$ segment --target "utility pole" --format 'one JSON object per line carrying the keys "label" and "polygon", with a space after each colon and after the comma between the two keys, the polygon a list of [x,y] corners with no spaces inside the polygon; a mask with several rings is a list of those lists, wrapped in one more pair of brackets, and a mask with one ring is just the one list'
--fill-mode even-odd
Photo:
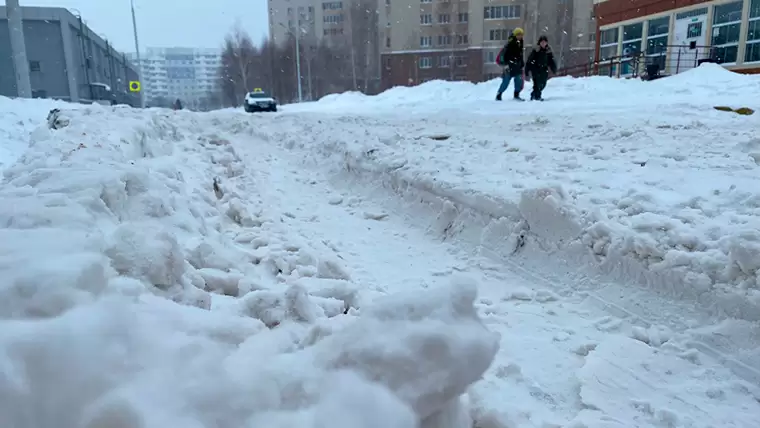
{"label": "utility pole", "polygon": [[[142,80],[143,76],[143,72],[141,59],[138,39],[138,35],[134,3],[134,0],[130,0],[131,14],[133,27],[134,41],[136,54],[136,58],[138,69],[138,79]],[[141,87],[139,92],[140,102],[140,107],[143,108],[145,107],[145,98]]]}
{"label": "utility pole", "polygon": [[301,55],[299,38],[300,40],[300,25],[297,29],[295,37],[296,61],[297,84],[298,96],[298,101],[300,104],[303,100],[301,76],[301,69],[300,57]]}
{"label": "utility pole", "polygon": [[18,98],[31,98],[32,94],[29,65],[27,57],[23,29],[23,22],[22,11],[18,0],[6,0],[6,6],[11,46],[11,50],[15,73]]}

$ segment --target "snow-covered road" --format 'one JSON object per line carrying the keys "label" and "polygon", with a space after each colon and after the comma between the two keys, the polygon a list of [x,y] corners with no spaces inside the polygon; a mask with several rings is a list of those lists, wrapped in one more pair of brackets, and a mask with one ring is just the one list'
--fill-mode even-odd
{"label": "snow-covered road", "polygon": [[[480,282],[479,312],[490,329],[501,333],[501,350],[485,378],[470,391],[475,419],[484,427],[617,426],[750,426],[757,417],[760,407],[746,385],[760,384],[757,355],[756,325],[734,320],[708,332],[703,327],[717,321],[691,304],[668,300],[634,285],[608,282],[601,284],[586,276],[554,268],[536,269],[535,254],[531,270],[443,232],[434,212],[425,212],[381,187],[313,161],[309,151],[285,151],[276,144],[254,144],[244,140],[242,154],[261,182],[268,183],[264,197],[269,205],[279,208],[289,229],[309,240],[326,243],[350,266],[353,280],[385,294],[411,288],[440,286],[461,272]],[[398,123],[390,119],[362,127],[370,135],[399,129]],[[324,115],[307,121],[300,117],[303,128],[335,125]],[[722,330],[725,343],[710,343],[710,338]],[[731,346],[744,347],[751,352],[742,356]]]}
{"label": "snow-covered road", "polygon": [[[13,111],[13,121],[6,126],[0,218],[0,413],[12,428],[212,427],[333,428],[755,428],[760,417],[760,282],[756,258],[760,253],[757,117],[714,111],[712,104],[750,105],[760,92],[760,79],[737,76],[710,65],[655,84],[602,78],[551,80],[546,103],[487,103],[496,84],[431,83],[418,88],[398,88],[376,97],[346,94],[283,109],[283,113],[251,116],[235,111],[192,113],[0,100],[0,112]],[[53,130],[44,121],[51,107],[64,108]]]}

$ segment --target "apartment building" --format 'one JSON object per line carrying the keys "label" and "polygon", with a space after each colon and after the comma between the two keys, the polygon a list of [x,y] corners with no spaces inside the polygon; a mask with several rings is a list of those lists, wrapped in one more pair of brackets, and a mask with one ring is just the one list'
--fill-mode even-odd
{"label": "apartment building", "polygon": [[601,62],[600,67],[609,67],[611,74],[624,75],[630,72],[629,59],[638,52],[643,52],[649,64],[656,59],[666,73],[673,74],[695,67],[703,60],[713,60],[734,71],[749,73],[760,73],[760,0],[649,0],[632,3],[628,0],[596,0],[595,9],[597,20],[596,54]]}
{"label": "apartment building", "polygon": [[293,38],[299,31],[303,39],[312,40],[317,35],[316,16],[318,2],[314,0],[268,0],[269,28],[269,39],[279,45],[281,45]]}
{"label": "apartment building", "polygon": [[329,43],[342,43],[345,38],[350,36],[348,26],[348,12],[352,2],[361,2],[365,4],[369,3],[374,7],[378,0],[268,0],[269,10],[269,29],[270,37],[276,44],[281,45],[294,37],[295,34],[300,33],[301,40],[311,44],[323,40]]}
{"label": "apartment building", "polygon": [[[402,85],[413,85],[435,79],[482,81],[501,75],[501,67],[495,64],[495,58],[514,28],[520,27],[525,30],[526,48],[533,45],[542,34],[549,37],[560,67],[573,65],[579,61],[588,62],[595,39],[589,34],[593,28],[592,0],[385,0],[380,13],[385,16],[386,27],[383,32],[382,79],[384,88]],[[418,10],[419,14],[410,12]]]}
{"label": "apartment building", "polygon": [[[172,48],[148,48],[145,52],[141,52],[142,89],[148,106],[162,104],[179,98],[189,108],[197,106],[216,88],[219,68],[221,64],[221,49],[174,47]],[[136,54],[132,53],[128,56],[136,61]]]}

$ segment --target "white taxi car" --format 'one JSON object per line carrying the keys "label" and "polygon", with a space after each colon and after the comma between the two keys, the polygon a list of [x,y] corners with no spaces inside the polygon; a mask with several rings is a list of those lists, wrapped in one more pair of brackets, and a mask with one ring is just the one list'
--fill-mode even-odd
{"label": "white taxi car", "polygon": [[255,112],[262,111],[277,112],[277,104],[276,100],[260,88],[255,88],[252,92],[248,92],[245,97],[244,106],[245,111],[250,113]]}

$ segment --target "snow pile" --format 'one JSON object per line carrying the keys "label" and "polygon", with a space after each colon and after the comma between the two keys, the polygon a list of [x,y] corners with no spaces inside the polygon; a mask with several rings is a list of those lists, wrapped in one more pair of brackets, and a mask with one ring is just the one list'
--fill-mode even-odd
{"label": "snow pile", "polygon": [[[754,93],[760,89],[760,81],[755,77],[733,73],[718,65],[709,63],[668,78],[649,82],[638,79],[616,79],[603,76],[594,76],[585,78],[557,77],[551,79],[544,96],[553,101],[559,99],[581,103],[593,103],[594,107],[616,108],[622,106],[630,108],[636,105],[659,106],[674,103],[692,103],[695,97],[709,97],[713,102],[745,105],[754,103]],[[473,112],[504,115],[504,109],[491,104],[500,83],[500,78],[481,83],[432,81],[413,87],[395,87],[375,96],[367,96],[357,92],[328,95],[316,102],[289,105],[283,110],[289,113],[314,112],[358,113],[373,115],[379,113],[397,113],[400,108],[407,114],[424,116],[436,111],[449,111],[460,113]],[[553,104],[546,103],[540,106],[527,104],[519,107],[530,111],[560,108]],[[522,94],[527,96],[532,87],[532,82],[527,82]],[[624,94],[624,99],[617,98],[613,94]]]}
{"label": "snow pile", "polygon": [[[432,116],[398,102],[394,113],[380,116],[334,115],[329,107],[324,115],[284,115],[270,128],[257,124],[257,135],[306,151],[307,161],[315,155],[334,159],[333,167],[395,190],[411,203],[427,205],[432,212],[431,227],[438,233],[477,241],[486,250],[509,258],[531,241],[571,262],[593,265],[621,280],[640,282],[672,296],[691,300],[736,317],[760,320],[760,216],[758,172],[760,115],[742,116],[713,109],[720,93],[745,91],[729,105],[754,107],[760,93],[760,77],[734,74],[712,64],[656,82],[619,81],[607,78],[567,79],[568,85],[580,88],[569,101],[521,104],[488,102],[492,109],[507,108],[510,114],[471,114],[439,112]],[[615,86],[620,96],[609,96],[603,104],[583,99],[583,93],[601,94]],[[416,89],[424,100],[437,82],[415,88],[399,88],[407,100]],[[389,95],[381,95],[364,105],[393,103]],[[661,91],[654,107],[643,94]],[[451,92],[464,84],[450,84]]]}
{"label": "snow pile", "polygon": [[459,398],[486,370],[498,349],[498,338],[484,327],[475,312],[476,285],[463,278],[441,289],[365,302],[345,267],[322,247],[292,238],[256,196],[254,173],[245,169],[226,134],[211,132],[221,126],[223,117],[184,112],[94,106],[55,112],[30,134],[28,150],[5,171],[0,190],[0,317],[0,415],[12,427],[224,427],[259,426],[414,427],[420,419],[430,428],[459,428],[467,425],[440,424],[440,414],[463,413]]}
{"label": "snow pile", "polygon": [[26,136],[44,120],[49,110],[58,107],[69,105],[60,101],[36,99],[32,100],[26,99],[11,99],[0,95],[0,171],[15,161],[23,152],[26,148],[25,142]]}

